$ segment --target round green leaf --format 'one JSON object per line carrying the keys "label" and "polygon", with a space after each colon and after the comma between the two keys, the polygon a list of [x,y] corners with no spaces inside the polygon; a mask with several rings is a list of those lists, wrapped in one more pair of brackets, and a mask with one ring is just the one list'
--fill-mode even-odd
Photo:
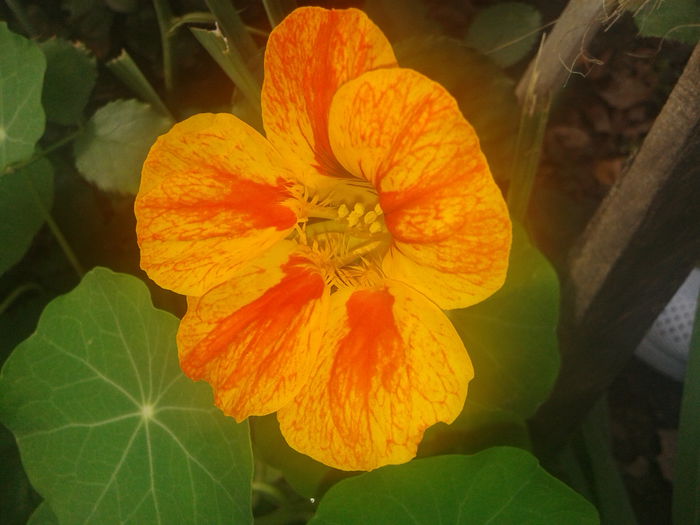
{"label": "round green leaf", "polygon": [[30,245],[33,238],[43,224],[47,213],[51,209],[53,198],[53,171],[50,163],[45,159],[41,159],[20,170],[0,175],[0,247],[0,275],[6,271],[23,257]]}
{"label": "round green leaf", "polygon": [[697,44],[700,40],[700,3],[696,0],[668,0],[663,2],[655,1],[646,3],[633,14],[641,35],[646,36],[665,38],[676,40],[690,44]]}
{"label": "round green leaf", "polygon": [[41,103],[42,83],[46,66],[45,58],[35,43],[10,31],[5,22],[0,22],[0,86],[0,177],[6,166],[30,156],[33,152],[36,143],[44,132],[45,118]]}
{"label": "round green leaf", "polygon": [[70,125],[78,123],[82,117],[83,112],[96,81],[97,73],[95,58],[81,44],[75,44],[59,38],[54,38],[40,44],[47,61],[47,65],[42,98],[47,120],[64,125]]}
{"label": "round green leaf", "polygon": [[559,356],[557,334],[559,291],[557,275],[543,255],[531,245],[524,229],[514,223],[513,240],[507,278],[503,287],[489,299],[470,308],[449,311],[448,315],[462,338],[474,365],[475,377],[469,385],[468,398],[482,405],[511,411],[525,419],[533,415],[538,406],[545,400],[555,381],[559,366]]}
{"label": "round green leaf", "polygon": [[146,104],[132,99],[113,101],[97,110],[86,126],[85,131],[74,143],[74,152],[78,169],[85,178],[104,190],[135,194],[138,190],[142,165],[150,148],[158,136],[166,132],[172,124],[170,120]]}
{"label": "round green leaf", "polygon": [[87,274],[75,290],[50,302],[42,315],[36,333],[15,349],[0,373],[0,418],[15,434],[29,479],[62,523],[133,524],[212,523],[250,523],[252,462],[247,424],[238,425],[213,406],[210,387],[187,379],[179,369],[175,339],[178,319],[153,307],[145,285],[134,277],[98,268]]}
{"label": "round green leaf", "polygon": [[321,501],[316,516],[309,523],[313,525],[331,524],[356,525],[434,525],[438,523],[454,525],[546,525],[555,524],[578,525],[593,525],[598,523],[597,511],[589,502],[541,468],[534,457],[523,450],[505,447],[490,448],[472,456],[449,455],[417,460],[404,465],[387,467],[342,481],[330,489]]}
{"label": "round green leaf", "polygon": [[539,29],[541,25],[541,15],[537,9],[527,4],[519,2],[503,2],[486,8],[479,12],[470,26],[466,35],[465,42],[472,47],[486,54],[502,67],[507,67],[524,58],[539,38]]}

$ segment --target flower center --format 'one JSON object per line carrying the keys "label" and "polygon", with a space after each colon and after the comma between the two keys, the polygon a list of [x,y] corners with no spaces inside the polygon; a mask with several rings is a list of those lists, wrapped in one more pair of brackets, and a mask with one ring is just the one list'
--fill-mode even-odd
{"label": "flower center", "polygon": [[381,260],[389,249],[391,238],[385,224],[383,213],[376,194],[372,191],[350,192],[346,200],[328,199],[322,203],[311,201],[306,207],[306,218],[300,224],[296,235],[298,242],[308,248],[312,257],[322,269],[329,284],[337,288],[362,285],[370,286],[382,279]]}

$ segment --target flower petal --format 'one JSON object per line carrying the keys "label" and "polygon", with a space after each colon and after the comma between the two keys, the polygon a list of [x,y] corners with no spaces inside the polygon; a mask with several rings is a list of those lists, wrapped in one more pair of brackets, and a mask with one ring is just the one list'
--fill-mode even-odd
{"label": "flower petal", "polygon": [[323,277],[294,249],[295,243],[283,241],[247,266],[231,280],[213,289],[200,298],[188,298],[188,311],[181,323],[177,337],[181,366],[185,374],[196,380],[205,379],[213,386],[216,403],[224,412],[240,421],[251,415],[262,415],[270,413],[290,402],[307,380],[316,360],[327,306],[328,294]]}
{"label": "flower petal", "polygon": [[317,368],[309,381],[292,403],[278,412],[281,430],[292,447],[328,465],[345,470],[370,470],[386,464],[402,463],[412,458],[426,428],[439,421],[452,422],[461,411],[473,370],[463,344],[447,317],[431,301],[395,280],[379,288],[341,291],[333,295],[328,329]]}
{"label": "flower petal", "polygon": [[317,7],[303,7],[295,10],[271,32],[267,45],[264,62],[265,73],[262,94],[263,121],[268,139],[282,152],[295,157],[307,166],[313,166],[323,175],[337,174],[339,168],[328,143],[328,112],[332,98],[339,86],[367,71],[381,67],[396,67],[396,60],[388,40],[367,16],[357,9],[329,10]]}
{"label": "flower petal", "polygon": [[505,228],[501,217],[473,215],[463,229],[444,241],[436,243],[412,244],[397,242],[393,245],[383,260],[382,269],[388,277],[410,284],[414,288],[428,297],[443,309],[463,308],[478,303],[491,295],[503,285],[507,272],[509,251],[511,243],[511,232],[509,224]]}
{"label": "flower petal", "polygon": [[185,295],[200,295],[231,277],[241,264],[254,257],[288,234],[297,222],[297,213],[289,189],[292,176],[273,147],[251,127],[229,114],[200,114],[175,125],[168,133],[160,137],[151,149],[143,167],[141,186],[135,202],[138,241],[141,249],[141,265],[151,278],[162,286]]}
{"label": "flower petal", "polygon": [[[370,181],[377,190],[387,227],[395,243],[385,268],[388,277],[399,279],[413,285],[443,308],[455,308],[469,305],[493,293],[503,282],[507,265],[511,227],[505,202],[491,175],[474,130],[461,114],[454,98],[438,84],[412,70],[395,68],[366,73],[341,87],[333,100],[329,118],[330,140],[335,155],[347,170]],[[446,273],[451,282],[451,290],[441,289],[439,278]],[[400,254],[411,260],[397,264]]]}

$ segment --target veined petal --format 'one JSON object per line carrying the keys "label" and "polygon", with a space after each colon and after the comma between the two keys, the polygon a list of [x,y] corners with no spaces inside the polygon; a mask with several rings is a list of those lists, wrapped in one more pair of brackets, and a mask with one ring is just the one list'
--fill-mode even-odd
{"label": "veined petal", "polygon": [[292,447],[328,465],[345,470],[370,470],[386,464],[402,463],[414,457],[425,428],[439,421],[452,422],[461,411],[473,370],[462,342],[445,314],[423,296],[395,280],[379,288],[341,291],[333,295],[329,323],[317,367],[310,380],[290,405],[283,407],[278,413],[282,433]]}
{"label": "veined petal", "polygon": [[169,132],[159,138],[151,149],[143,167],[141,186],[135,202],[138,241],[141,251],[141,267],[161,286],[185,295],[200,295],[231,277],[241,264],[256,256],[287,235],[297,222],[295,203],[289,191],[292,175],[275,149],[255,130],[230,114],[199,114],[175,125]]}
{"label": "veined petal", "polygon": [[338,174],[339,166],[333,157],[328,141],[328,112],[332,98],[339,86],[369,70],[396,66],[396,60],[389,42],[378,28],[363,12],[356,9],[330,10],[317,7],[303,7],[295,10],[272,31],[268,40],[264,62],[265,73],[262,94],[262,108],[264,125],[268,139],[282,152],[295,157],[307,166],[314,166],[321,175]]}
{"label": "veined petal", "polygon": [[240,421],[251,415],[268,414],[289,403],[307,380],[317,358],[327,306],[328,294],[324,280],[307,259],[294,250],[295,243],[282,241],[262,256],[246,266],[230,280],[198,298],[189,298],[187,313],[182,320],[177,337],[181,367],[187,375],[196,380],[204,379],[213,386],[216,403],[224,412]]}
{"label": "veined petal", "polygon": [[383,271],[388,277],[407,283],[428,297],[443,309],[463,308],[477,303],[487,298],[502,286],[506,276],[511,239],[510,223],[504,223],[504,215],[482,214],[475,212],[461,230],[448,239],[437,243],[407,243],[395,242],[384,258],[382,264]]}
{"label": "veined petal", "polygon": [[[339,88],[332,104],[329,119],[330,141],[335,155],[347,170],[370,181],[377,189],[386,224],[395,244],[386,260],[385,271],[388,277],[402,280],[418,289],[443,308],[466,306],[490,295],[502,284],[507,266],[511,227],[505,202],[491,175],[474,130],[462,115],[454,98],[438,84],[412,70],[396,68],[368,72]],[[451,287],[443,290],[440,279],[450,280]],[[401,254],[410,260],[402,262]]]}

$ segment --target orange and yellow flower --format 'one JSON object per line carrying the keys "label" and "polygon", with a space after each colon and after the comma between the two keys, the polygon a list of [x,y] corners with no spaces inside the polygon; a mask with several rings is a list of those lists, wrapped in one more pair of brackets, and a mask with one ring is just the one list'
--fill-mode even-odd
{"label": "orange and yellow flower", "polygon": [[192,379],[206,379],[214,388],[216,405],[238,420],[276,411],[284,437],[293,448],[329,465],[345,470],[367,470],[412,459],[425,429],[439,421],[451,422],[460,413],[473,371],[466,349],[442,310],[465,307],[484,300],[504,282],[512,231],[504,201],[491,175],[474,130],[462,116],[454,99],[439,85],[413,70],[400,68],[385,35],[359,10],[297,9],[272,31],[266,50],[262,106],[265,137],[231,114],[201,114],[180,122],[154,144],[145,163],[135,207],[142,266],[159,285],[188,296],[188,310],[177,333],[181,367]]}

